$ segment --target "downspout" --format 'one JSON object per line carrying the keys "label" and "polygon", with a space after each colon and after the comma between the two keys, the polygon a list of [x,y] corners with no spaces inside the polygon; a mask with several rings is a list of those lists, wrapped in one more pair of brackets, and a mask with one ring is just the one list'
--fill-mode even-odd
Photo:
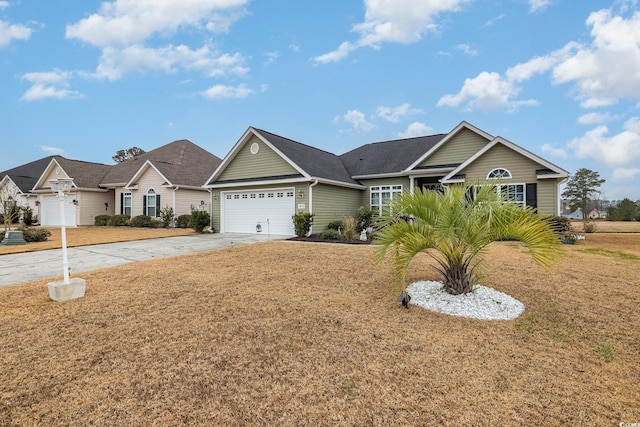
{"label": "downspout", "polygon": [[172,227],[175,228],[176,224],[175,218],[177,218],[176,201],[176,192],[179,188],[179,186],[176,186],[173,191],[173,195],[172,206],[174,217],[172,220]]}
{"label": "downspout", "polygon": [[209,207],[210,219],[210,223],[209,232],[213,233],[213,193],[211,188],[208,188],[207,190],[209,194]]}
{"label": "downspout", "polygon": [[[309,185],[309,213],[312,214],[313,214],[313,187],[317,185],[319,181],[317,180],[319,179],[315,179],[313,183]],[[313,224],[311,227],[311,234],[313,231]]]}

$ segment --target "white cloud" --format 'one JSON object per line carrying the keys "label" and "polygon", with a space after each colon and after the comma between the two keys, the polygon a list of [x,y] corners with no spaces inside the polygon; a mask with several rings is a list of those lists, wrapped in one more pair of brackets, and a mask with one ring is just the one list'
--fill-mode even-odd
{"label": "white cloud", "polygon": [[477,50],[473,49],[469,44],[460,44],[455,47],[459,50],[470,56],[477,56],[478,54]]}
{"label": "white cloud", "polygon": [[498,73],[481,72],[476,78],[470,79],[466,79],[461,90],[458,94],[448,95],[443,96],[437,103],[438,106],[456,107],[464,104],[466,110],[472,110],[478,109],[487,110],[506,109],[512,111],[521,106],[529,105],[537,105],[537,101],[533,100],[517,101],[513,99],[519,94],[520,90],[513,82],[503,77]]}
{"label": "white cloud", "polygon": [[13,40],[27,40],[30,38],[33,31],[32,29],[26,26],[18,24],[12,24],[8,22],[0,20],[0,47],[6,46],[10,44]]}
{"label": "white cloud", "polygon": [[497,22],[505,18],[506,16],[505,14],[501,14],[491,19],[485,23],[485,26],[492,26]]}
{"label": "white cloud", "polygon": [[379,106],[376,111],[376,114],[380,117],[388,121],[395,123],[399,122],[401,118],[408,115],[415,114],[423,113],[423,110],[412,108],[408,102],[397,107],[392,108],[390,107]]}
{"label": "white cloud", "polygon": [[363,113],[357,110],[350,110],[342,116],[343,120],[351,125],[354,129],[363,131],[367,132],[375,128],[375,124],[368,121]]}
{"label": "white cloud", "polygon": [[49,155],[59,155],[64,156],[65,154],[65,150],[61,148],[49,146],[41,145],[43,146],[40,146],[41,151],[48,154]]}
{"label": "white cloud", "polygon": [[551,0],[529,0],[529,13],[533,13],[544,10],[545,8],[549,6],[552,2]]}
{"label": "white cloud", "polygon": [[235,87],[218,84],[209,88],[201,93],[202,96],[209,99],[238,99],[245,98],[249,96],[255,92],[243,84]]}
{"label": "white cloud", "polygon": [[569,142],[568,147],[572,149],[578,158],[590,158],[612,168],[617,168],[632,169],[637,165],[640,160],[640,117],[635,117],[625,122],[623,131],[613,136],[607,136],[609,129],[603,125],[597,127],[585,133],[582,137],[576,138]]}
{"label": "white cloud", "polygon": [[591,125],[605,123],[615,119],[608,113],[599,113],[593,112],[595,113],[589,113],[581,115],[578,119],[578,123],[585,125]]}
{"label": "white cloud", "polygon": [[636,11],[629,19],[614,15],[611,10],[604,9],[590,14],[586,22],[591,28],[592,43],[588,46],[582,46],[572,55],[556,66],[553,71],[553,78],[555,83],[574,83],[578,99],[582,101],[582,106],[586,108],[611,105],[621,98],[640,98],[640,38],[640,12]]}
{"label": "white cloud", "polygon": [[[140,72],[148,70],[160,70],[171,73],[178,68],[198,71],[209,77],[216,77],[221,75],[246,73],[247,69],[243,64],[244,60],[240,54],[221,53],[212,49],[206,44],[200,47],[187,46],[182,44],[175,46],[169,42],[172,36],[180,32],[197,30],[212,33],[227,32],[232,24],[246,14],[244,7],[249,0],[116,0],[102,3],[98,12],[66,27],[66,38],[77,39],[101,49],[102,53],[94,77],[113,79],[117,79],[129,72]],[[168,40],[165,45],[158,44],[158,40]]]}
{"label": "white cloud", "polygon": [[626,181],[632,179],[637,175],[640,175],[640,168],[615,168],[612,174],[614,180],[622,181]]}
{"label": "white cloud", "polygon": [[554,157],[561,158],[565,158],[569,157],[565,149],[555,147],[550,144],[546,143],[542,145],[541,149],[543,152],[548,154]]}
{"label": "white cloud", "polygon": [[8,7],[9,4],[8,1],[0,1],[0,10],[5,8]]}
{"label": "white cloud", "polygon": [[423,123],[419,122],[414,122],[409,125],[406,130],[398,134],[400,138],[408,138],[427,135],[431,133],[433,129],[429,126]]}
{"label": "white cloud", "polygon": [[387,42],[406,43],[418,42],[426,33],[436,31],[438,27],[436,18],[443,13],[459,11],[462,6],[471,0],[364,0],[365,8],[365,21],[354,26],[352,30],[359,34],[359,38],[355,43],[343,42],[337,50],[319,56],[313,59],[319,63],[337,62],[343,59],[356,49],[362,47],[369,47],[378,48],[379,44]]}
{"label": "white cloud", "polygon": [[49,98],[58,99],[76,99],[84,97],[80,92],[68,89],[69,85],[68,80],[72,79],[74,75],[73,72],[58,70],[47,72],[36,72],[24,74],[21,78],[30,82],[32,85],[19,100],[25,101],[32,101]]}

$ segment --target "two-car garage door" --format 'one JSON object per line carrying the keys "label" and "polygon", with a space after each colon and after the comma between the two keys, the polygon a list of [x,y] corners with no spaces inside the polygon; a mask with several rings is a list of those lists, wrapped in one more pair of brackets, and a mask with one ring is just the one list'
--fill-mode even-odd
{"label": "two-car garage door", "polygon": [[260,225],[262,232],[277,235],[294,235],[292,216],[295,212],[295,188],[284,188],[286,189],[250,190],[222,192],[221,197],[221,232],[256,233],[256,226]]}

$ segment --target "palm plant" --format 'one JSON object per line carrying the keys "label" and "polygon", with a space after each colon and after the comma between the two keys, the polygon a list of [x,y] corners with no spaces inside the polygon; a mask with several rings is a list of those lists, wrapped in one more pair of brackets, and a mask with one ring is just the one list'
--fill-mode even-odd
{"label": "palm plant", "polygon": [[495,184],[486,183],[472,186],[457,185],[447,187],[443,193],[427,190],[404,193],[394,200],[382,220],[382,227],[376,234],[374,259],[380,263],[391,257],[394,270],[405,285],[406,272],[411,261],[416,254],[424,251],[438,263],[436,269],[442,276],[446,292],[457,295],[471,292],[477,280],[477,270],[483,259],[488,245],[495,241],[509,239],[522,241],[536,262],[546,269],[562,255],[560,242],[550,226],[533,209],[509,202],[500,197]]}

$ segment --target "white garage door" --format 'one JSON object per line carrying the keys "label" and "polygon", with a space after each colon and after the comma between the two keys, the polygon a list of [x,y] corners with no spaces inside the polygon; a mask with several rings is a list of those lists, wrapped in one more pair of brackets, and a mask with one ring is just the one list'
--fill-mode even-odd
{"label": "white garage door", "polygon": [[[40,223],[44,226],[60,226],[60,203],[57,196],[52,195],[48,196],[43,196],[42,198],[40,214],[41,214]],[[69,194],[65,199],[65,226],[70,226],[74,227],[77,226],[76,219],[76,206],[72,201],[77,198],[75,194]]]}
{"label": "white garage door", "polygon": [[292,216],[295,211],[295,191],[293,187],[283,189],[251,190],[232,192],[222,192],[221,221],[221,232],[256,233],[256,225],[260,224],[263,234],[286,235],[294,235]]}

